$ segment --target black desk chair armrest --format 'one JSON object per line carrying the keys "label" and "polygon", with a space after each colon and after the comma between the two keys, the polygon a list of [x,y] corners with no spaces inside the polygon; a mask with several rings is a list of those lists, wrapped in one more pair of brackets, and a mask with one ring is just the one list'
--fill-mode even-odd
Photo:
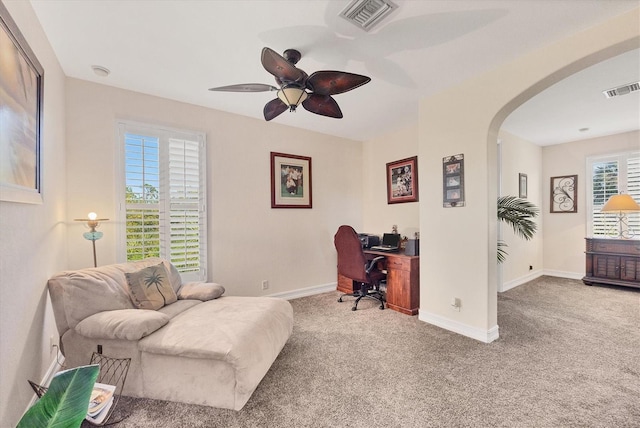
{"label": "black desk chair armrest", "polygon": [[377,256],[368,263],[365,268],[367,274],[371,273],[371,272],[376,265],[378,261],[379,261],[387,259],[383,256]]}

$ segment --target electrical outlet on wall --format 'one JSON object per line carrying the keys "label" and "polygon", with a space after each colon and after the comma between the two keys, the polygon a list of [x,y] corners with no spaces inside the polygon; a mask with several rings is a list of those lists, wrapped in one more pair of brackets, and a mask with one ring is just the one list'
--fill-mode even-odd
{"label": "electrical outlet on wall", "polygon": [[458,311],[459,313],[461,306],[461,299],[455,297],[451,299],[451,303],[450,304],[453,310]]}
{"label": "electrical outlet on wall", "polygon": [[50,338],[50,354],[52,354],[56,352],[58,346],[55,339],[55,336],[51,335]]}
{"label": "electrical outlet on wall", "polygon": [[269,287],[269,281],[267,280],[263,280],[261,286],[262,286],[262,290],[267,290]]}

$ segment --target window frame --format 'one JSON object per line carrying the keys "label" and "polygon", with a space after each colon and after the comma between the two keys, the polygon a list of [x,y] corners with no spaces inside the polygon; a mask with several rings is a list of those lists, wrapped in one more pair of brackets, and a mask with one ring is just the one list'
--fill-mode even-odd
{"label": "window frame", "polygon": [[[116,177],[117,181],[116,194],[118,204],[117,215],[117,223],[116,256],[118,262],[127,262],[126,193],[126,171],[125,134],[135,134],[159,139],[159,159],[161,187],[169,182],[169,147],[168,143],[170,139],[194,141],[198,142],[199,196],[198,200],[199,208],[198,236],[199,240],[199,270],[195,272],[180,272],[183,282],[192,281],[207,281],[207,191],[206,134],[203,132],[186,130],[163,126],[124,120],[117,120],[116,125],[117,142],[119,155],[116,165]],[[170,260],[170,242],[163,238],[163,235],[170,236],[167,230],[170,226],[170,217],[164,217],[161,213],[160,218],[160,257]],[[158,204],[164,213],[170,213],[170,199],[162,198],[162,193]]]}
{"label": "window frame", "polygon": [[[629,193],[629,179],[628,162],[630,158],[636,157],[640,158],[640,150],[629,150],[627,151],[618,152],[588,156],[586,159],[587,195],[586,236],[596,238],[610,238],[614,236],[608,234],[602,235],[603,234],[594,235],[594,215],[593,175],[593,168],[595,164],[600,163],[618,161],[618,178],[617,185],[618,193]],[[634,198],[637,202],[640,199],[640,195],[635,195]],[[621,184],[619,177],[625,177]]]}

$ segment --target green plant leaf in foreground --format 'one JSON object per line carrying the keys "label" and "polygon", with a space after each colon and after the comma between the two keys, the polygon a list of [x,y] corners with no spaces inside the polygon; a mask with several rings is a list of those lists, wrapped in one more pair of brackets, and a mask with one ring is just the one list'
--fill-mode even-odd
{"label": "green plant leaf in foreground", "polygon": [[[537,230],[537,224],[531,219],[536,217],[539,213],[538,207],[524,199],[513,196],[504,196],[498,198],[497,205],[497,216],[499,220],[504,222],[511,226],[515,234],[520,236],[526,240],[532,239]],[[497,261],[501,264],[506,258],[507,253],[505,249],[507,245],[504,241],[498,241]]]}
{"label": "green plant leaf in foreground", "polygon": [[23,416],[16,428],[31,428],[35,427],[44,428],[64,428],[79,427],[86,416],[91,393],[99,372],[99,365],[90,365],[70,369],[59,373],[53,378],[47,391]]}

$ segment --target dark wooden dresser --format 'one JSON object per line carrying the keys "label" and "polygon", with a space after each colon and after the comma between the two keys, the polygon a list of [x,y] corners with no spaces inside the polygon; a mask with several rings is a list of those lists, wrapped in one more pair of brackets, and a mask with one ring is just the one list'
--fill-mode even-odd
{"label": "dark wooden dresser", "polygon": [[640,288],[640,240],[634,239],[627,240],[619,239],[586,238],[586,276],[582,279],[584,283],[588,285],[597,284],[607,284]]}

